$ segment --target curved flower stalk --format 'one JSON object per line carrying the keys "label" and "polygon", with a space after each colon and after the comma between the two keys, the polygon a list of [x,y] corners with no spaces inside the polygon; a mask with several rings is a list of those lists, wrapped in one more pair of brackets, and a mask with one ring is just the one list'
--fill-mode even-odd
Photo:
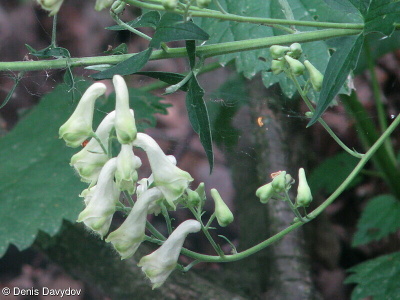
{"label": "curved flower stalk", "polygon": [[127,144],[132,142],[135,140],[137,132],[134,115],[129,108],[129,95],[127,86],[122,76],[118,75],[114,75],[113,80],[116,96],[116,112],[115,127],[118,140],[121,144]]}
{"label": "curved flower stalk", "polygon": [[136,187],[136,183],[138,179],[138,175],[137,170],[142,164],[140,158],[134,155],[132,148],[132,144],[122,144],[120,153],[117,157],[117,169],[115,175],[116,182],[118,187],[121,191],[128,191],[129,194],[134,194]]}
{"label": "curved flower stalk", "polygon": [[67,145],[67,146],[75,148],[81,145],[87,138],[93,134],[92,123],[93,119],[94,105],[97,98],[104,94],[106,90],[106,86],[102,83],[93,83],[85,92],[79,102],[75,110],[68,120],[60,127],[59,132],[59,137],[64,139]]}
{"label": "curved flower stalk", "polygon": [[151,188],[145,192],[139,197],[128,216],[121,226],[116,230],[109,234],[105,241],[107,242],[111,242],[120,255],[122,260],[131,257],[136,251],[144,239],[145,235],[146,219],[148,212],[149,205],[163,197],[161,191],[157,188]]}
{"label": "curved flower stalk", "polygon": [[104,165],[109,159],[107,153],[105,153],[98,140],[100,140],[103,145],[107,147],[110,135],[111,132],[114,126],[115,116],[115,110],[106,116],[100,124],[97,129],[95,133],[98,139],[92,138],[86,146],[79,152],[72,156],[70,163],[78,173],[80,176],[82,181],[89,183],[92,185],[96,183],[101,170]]}
{"label": "curved flower stalk", "polygon": [[38,4],[40,4],[43,9],[49,11],[49,16],[53,16],[53,15],[57,14],[64,0],[37,0]]}
{"label": "curved flower stalk", "polygon": [[95,10],[100,11],[106,8],[111,6],[114,1],[115,0],[96,0],[95,9]]}
{"label": "curved flower stalk", "polygon": [[186,237],[189,233],[194,233],[200,231],[201,227],[200,223],[195,220],[187,220],[179,225],[172,233],[167,240],[163,243],[161,247],[152,253],[144,257],[139,261],[138,265],[150,280],[152,284],[153,289],[160,287],[176,267],[180,252]]}
{"label": "curved flower stalk", "polygon": [[182,195],[193,179],[188,172],[186,172],[175,166],[158,145],[155,140],[148,135],[143,133],[138,133],[136,139],[132,145],[142,148],[146,153],[148,157],[153,174],[154,184],[161,190],[169,205],[174,209],[175,209],[174,201]]}
{"label": "curved flower stalk", "polygon": [[87,226],[97,233],[103,238],[107,233],[109,229],[113,215],[116,209],[116,203],[118,202],[120,193],[114,181],[114,176],[117,166],[117,158],[112,158],[105,164],[100,173],[98,181],[93,194],[87,194],[86,197],[90,196],[88,204],[84,210],[79,214],[77,222],[83,222]]}

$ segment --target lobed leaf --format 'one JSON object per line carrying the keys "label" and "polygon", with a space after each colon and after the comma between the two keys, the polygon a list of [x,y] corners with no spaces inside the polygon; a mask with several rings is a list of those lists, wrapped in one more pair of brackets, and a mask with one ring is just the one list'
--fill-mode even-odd
{"label": "lobed leaf", "polygon": [[370,200],[365,208],[357,225],[357,231],[354,236],[352,245],[357,246],[369,243],[370,242],[379,240],[400,229],[400,202],[392,195],[380,195]]}
{"label": "lobed leaf", "polygon": [[400,251],[392,254],[386,255],[367,261],[347,270],[352,273],[345,281],[346,284],[353,283],[357,284],[352,293],[351,300],[365,299],[367,297],[373,297],[374,300],[378,300],[399,299],[400,291],[399,279],[400,277]]}
{"label": "lobed leaf", "polygon": [[391,0],[372,0],[370,4],[369,8],[365,16],[365,21],[364,34],[367,34],[371,32],[380,32],[386,36],[390,36],[393,32],[395,28],[394,23],[400,21],[400,2]]}

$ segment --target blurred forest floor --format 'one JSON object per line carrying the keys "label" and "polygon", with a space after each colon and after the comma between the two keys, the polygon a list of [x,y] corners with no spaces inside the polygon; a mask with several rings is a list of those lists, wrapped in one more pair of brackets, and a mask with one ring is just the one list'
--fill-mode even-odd
{"label": "blurred forest floor", "polygon": [[[348,299],[351,286],[344,286],[343,281],[346,275],[346,269],[367,259],[400,250],[400,239],[399,232],[381,241],[357,248],[351,248],[351,239],[355,230],[356,222],[367,200],[376,195],[385,191],[379,180],[369,178],[356,187],[347,191],[327,209],[322,221],[318,220],[307,225],[317,237],[310,250],[313,254],[313,269],[317,287],[326,300]],[[164,98],[174,106],[168,109],[170,115],[158,117],[158,126],[148,132],[159,141],[166,153],[177,155],[181,167],[190,172],[197,182],[206,181],[206,187],[216,187],[234,210],[233,196],[235,191],[230,179],[228,164],[221,150],[216,152],[216,163],[213,175],[208,177],[208,163],[201,146],[193,133],[187,118],[184,100],[184,94],[180,92]],[[119,32],[103,30],[107,27],[114,24],[107,11],[99,13],[93,10],[93,1],[68,0],[60,10],[57,41],[59,46],[67,48],[73,57],[100,55],[110,47],[115,47],[124,41],[128,46],[129,52],[138,52],[147,48],[147,41],[123,31]],[[0,4],[0,61],[10,61],[32,59],[24,45],[28,44],[36,49],[42,49],[50,44],[52,19],[31,1],[2,0]],[[79,288],[84,291],[83,295],[68,299],[107,299],[96,291],[73,279],[63,272],[62,268],[52,263],[42,254],[31,249],[21,252],[11,246],[8,252],[0,261],[0,288],[16,286],[20,287]],[[0,112],[0,136],[4,134],[16,125],[21,115],[38,103],[40,97],[50,91],[58,83],[62,81],[63,71],[50,70],[41,72],[30,72],[25,74],[12,99]],[[400,109],[400,50],[386,55],[377,62],[376,72],[385,96],[386,112],[388,116],[398,114]],[[351,148],[360,149],[351,119],[346,115],[344,109],[339,106],[328,111],[324,116],[325,120],[345,143]],[[339,151],[337,144],[318,126],[312,126],[311,131],[315,165]],[[370,113],[371,117],[377,119],[368,74],[364,73],[356,77],[355,84],[359,97]],[[146,70],[161,70],[171,72],[184,72],[187,68],[186,61],[182,59],[165,61],[152,61]],[[204,83],[209,91],[218,87],[228,73],[222,69],[207,76]],[[0,77],[0,102],[5,98],[14,83],[4,72]],[[130,77],[130,86],[142,86],[151,81],[140,77]],[[139,15],[139,11],[128,9],[124,14],[124,20],[131,20]],[[90,71],[77,68],[73,70],[75,76],[88,76]],[[52,297],[15,297],[12,299],[52,299]],[[300,112],[288,113],[288,119],[302,117]],[[396,150],[400,148],[400,136],[393,136]],[[318,223],[329,227],[317,232]],[[229,232],[228,235],[235,237],[238,232]],[[185,216],[176,215],[180,222]],[[219,101],[209,97],[207,101]]]}

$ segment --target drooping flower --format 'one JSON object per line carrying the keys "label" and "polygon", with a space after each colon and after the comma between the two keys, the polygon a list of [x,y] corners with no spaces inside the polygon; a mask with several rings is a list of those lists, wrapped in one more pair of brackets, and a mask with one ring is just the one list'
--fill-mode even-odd
{"label": "drooping flower", "polygon": [[112,220],[112,217],[116,209],[116,203],[118,202],[120,193],[114,181],[114,175],[117,165],[117,158],[112,158],[105,164],[100,173],[97,184],[93,193],[88,195],[92,196],[85,209],[79,214],[77,222],[84,222],[84,224],[103,237],[107,234]]}
{"label": "drooping flower", "polygon": [[67,146],[75,148],[81,145],[93,132],[92,126],[94,107],[95,102],[97,98],[104,94],[106,90],[106,86],[102,83],[93,83],[85,92],[79,102],[75,110],[68,120],[60,127],[59,132],[59,137],[64,139],[67,145]]}
{"label": "drooping flower", "polygon": [[160,287],[176,267],[180,252],[186,237],[189,233],[194,233],[200,231],[201,227],[200,223],[195,220],[187,220],[179,225],[172,233],[167,240],[163,243],[161,247],[152,253],[144,257],[139,261],[138,266],[142,268],[142,270],[151,281],[153,289]]}
{"label": "drooping flower", "polygon": [[131,257],[136,251],[144,239],[145,235],[146,217],[147,217],[149,205],[155,201],[163,197],[161,192],[158,188],[154,187],[141,194],[141,195],[137,200],[128,216],[121,226],[116,230],[110,233],[106,239],[106,242],[111,242],[120,255],[122,260]]}
{"label": "drooping flower", "polygon": [[116,181],[118,188],[122,191],[128,191],[129,194],[134,194],[136,187],[136,183],[138,179],[138,175],[137,170],[142,164],[140,158],[134,155],[131,144],[122,144],[120,152],[117,158],[117,169],[115,175]]}
{"label": "drooping flower", "polygon": [[103,10],[103,9],[111,6],[114,1],[115,0],[96,0],[95,9],[95,10],[99,11]]}
{"label": "drooping flower", "polygon": [[310,188],[307,182],[304,169],[300,167],[298,175],[299,177],[299,181],[296,199],[296,207],[308,207],[312,200],[313,199]]}
{"label": "drooping flower", "polygon": [[132,142],[135,140],[137,132],[134,115],[129,108],[129,95],[127,86],[122,76],[118,75],[114,75],[113,79],[113,83],[115,88],[116,98],[116,112],[115,127],[118,140],[122,144],[127,144]]}
{"label": "drooping flower", "polygon": [[40,4],[43,9],[49,11],[49,16],[53,16],[53,15],[57,14],[64,0],[37,0],[38,4]]}
{"label": "drooping flower", "polygon": [[216,189],[211,189],[210,192],[215,204],[215,215],[217,219],[218,223],[221,227],[225,227],[234,221],[234,217],[232,213],[229,208],[223,200],[219,193]]}
{"label": "drooping flower", "polygon": [[[97,180],[101,170],[104,165],[109,159],[108,153],[105,153],[99,142],[93,137],[86,146],[79,152],[72,156],[70,163],[71,166],[73,166],[80,176],[82,181],[90,183],[93,185]],[[106,116],[100,124],[97,129],[95,134],[107,150],[109,139],[110,134],[114,126],[115,114],[115,110]]]}
{"label": "drooping flower", "polygon": [[173,208],[175,208],[174,201],[180,197],[193,179],[190,174],[182,170],[173,164],[169,158],[165,154],[155,140],[148,135],[143,133],[138,133],[136,139],[132,145],[142,148],[146,153],[148,157],[152,171],[152,175],[154,179],[154,183],[162,192],[169,205]]}
{"label": "drooping flower", "polygon": [[260,198],[260,202],[264,204],[266,204],[272,197],[275,193],[275,191],[273,187],[271,182],[269,183],[264,185],[260,187],[256,190],[256,196]]}

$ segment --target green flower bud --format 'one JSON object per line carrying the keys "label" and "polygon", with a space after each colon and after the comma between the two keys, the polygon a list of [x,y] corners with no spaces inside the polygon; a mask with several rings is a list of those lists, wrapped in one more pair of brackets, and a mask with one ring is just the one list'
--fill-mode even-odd
{"label": "green flower bud", "polygon": [[285,67],[285,62],[280,60],[277,60],[273,59],[271,65],[271,69],[273,74],[276,75],[280,74],[284,69]]}
{"label": "green flower bud", "polygon": [[321,72],[319,72],[307,59],[306,61],[305,59],[304,64],[307,69],[309,73],[312,86],[315,91],[320,91],[322,87],[323,77],[324,77]]}
{"label": "green flower bud", "polygon": [[266,204],[271,198],[275,193],[275,191],[272,185],[272,183],[268,183],[258,188],[256,192],[256,196],[260,198],[260,202],[264,204]]}
{"label": "green flower bud", "polygon": [[176,8],[179,1],[177,0],[163,0],[162,3],[163,7],[167,10],[174,10]]}
{"label": "green flower bud", "polygon": [[285,58],[289,65],[291,71],[293,75],[298,76],[302,75],[304,72],[305,67],[304,66],[301,62],[287,55],[285,55]]}
{"label": "green flower bud", "polygon": [[224,227],[228,225],[233,222],[234,218],[234,217],[232,213],[221,197],[219,193],[216,189],[211,189],[210,191],[215,203],[215,213],[218,223],[221,227]]}
{"label": "green flower bud", "polygon": [[98,11],[100,11],[110,6],[111,6],[114,1],[115,0],[96,0],[95,6],[95,10]]}
{"label": "green flower bud", "polygon": [[270,52],[273,59],[277,59],[282,57],[286,54],[284,53],[290,50],[290,48],[286,46],[274,45],[270,47]]}
{"label": "green flower bud", "polygon": [[186,190],[188,197],[187,201],[189,202],[187,203],[193,207],[196,207],[201,201],[201,199],[198,193],[197,192],[192,190],[188,188]]}
{"label": "green flower bud", "polygon": [[196,0],[196,1],[198,7],[203,8],[208,7],[211,2],[211,0]]}
{"label": "green flower bud", "polygon": [[305,172],[303,168],[299,168],[299,182],[296,200],[296,207],[308,207],[311,202],[313,198],[312,197],[311,191],[309,187],[306,179]]}
{"label": "green flower bud", "polygon": [[305,113],[305,116],[308,118],[312,118],[314,114],[313,112],[309,111]]}
{"label": "green flower bud", "polygon": [[274,177],[272,182],[271,183],[271,184],[273,188],[276,193],[280,193],[284,191],[286,188],[286,171],[280,171],[278,175]]}
{"label": "green flower bud", "polygon": [[295,59],[301,58],[300,57],[302,53],[302,48],[300,44],[298,43],[293,43],[290,47],[290,52],[289,50],[288,55]]}
{"label": "green flower bud", "polygon": [[38,4],[40,4],[43,9],[49,11],[49,16],[53,16],[53,15],[57,14],[64,0],[37,0]]}

